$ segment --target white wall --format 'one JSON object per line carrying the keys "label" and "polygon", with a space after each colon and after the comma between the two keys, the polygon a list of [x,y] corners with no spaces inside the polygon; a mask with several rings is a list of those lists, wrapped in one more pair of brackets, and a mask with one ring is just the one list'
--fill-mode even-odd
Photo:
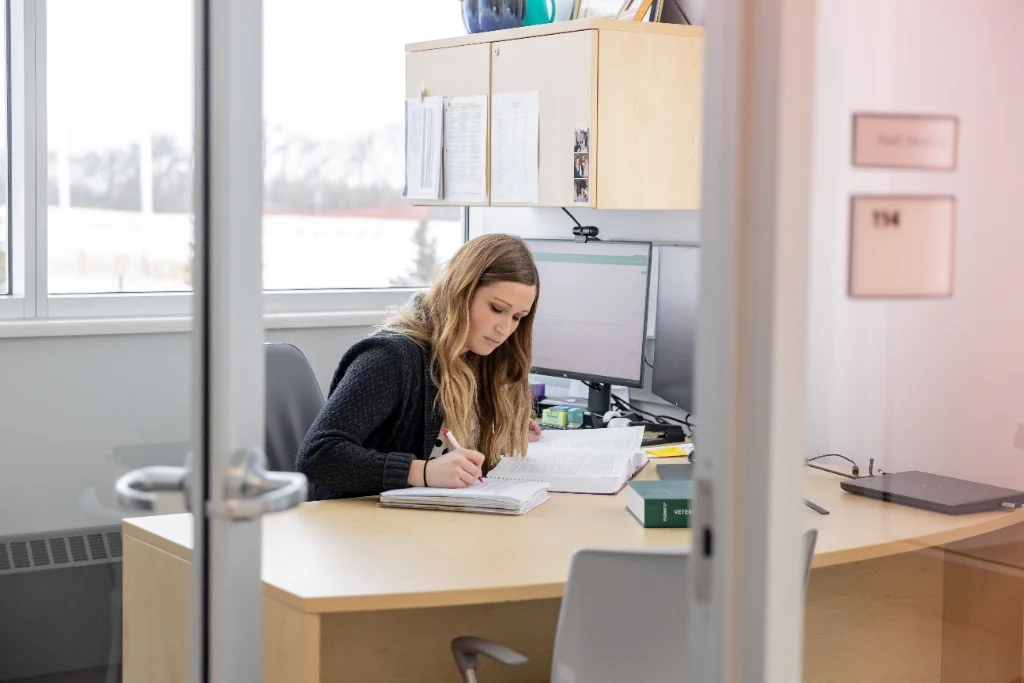
{"label": "white wall", "polygon": [[[871,456],[887,470],[923,469],[989,482],[1024,487],[1024,453],[1012,445],[1024,418],[1024,227],[1020,202],[1024,193],[1024,83],[1021,79],[1024,51],[1019,29],[1024,25],[1024,3],[1014,0],[831,0],[818,4],[819,35],[812,279],[808,454],[839,451],[865,464]],[[862,193],[953,193],[957,198],[955,296],[945,301],[855,301],[846,297],[849,194]],[[951,114],[960,120],[959,167],[954,173],[855,169],[850,166],[851,114],[856,111]]]}
{"label": "white wall", "polygon": [[[191,338],[188,334],[134,334],[126,335],[0,339],[0,484],[0,536],[118,523],[122,516],[113,499],[113,481],[125,470],[145,464],[176,464],[189,438]],[[336,364],[346,349],[369,332],[368,328],[327,328],[302,330],[276,330],[268,332],[268,341],[292,341],[308,356],[323,390],[327,391]],[[179,506],[170,498],[160,511],[174,510]]]}
{"label": "white wall", "polygon": [[[599,237],[606,240],[636,240],[669,243],[695,244],[699,242],[699,211],[604,211],[570,208],[571,214],[585,226],[597,226],[600,230]],[[500,232],[519,235],[528,238],[557,238],[572,239],[573,220],[560,209],[511,208],[471,208],[470,225],[471,235]]]}
{"label": "white wall", "polygon": [[[1014,0],[831,0],[818,4],[817,108],[816,115],[808,409],[808,455],[839,451],[865,464],[872,456],[886,470],[921,469],[1024,488],[1024,368],[1024,217],[1015,202],[1024,192],[1024,86],[1020,74],[1024,51],[1018,28],[1024,25],[1024,3]],[[951,193],[958,197],[955,296],[945,301],[857,301],[846,296],[849,195],[865,193]],[[959,167],[954,173],[855,169],[850,166],[851,117],[854,111],[953,114],[960,120]],[[604,238],[699,243],[699,213],[605,212],[578,209],[572,211],[583,224],[598,224]],[[507,232],[529,237],[571,237],[572,221],[558,209],[473,209],[474,232]]]}

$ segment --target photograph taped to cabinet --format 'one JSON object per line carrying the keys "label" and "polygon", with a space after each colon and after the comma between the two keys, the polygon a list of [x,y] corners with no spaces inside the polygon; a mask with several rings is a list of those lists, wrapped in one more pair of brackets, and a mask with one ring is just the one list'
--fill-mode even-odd
{"label": "photograph taped to cabinet", "polygon": [[574,197],[574,203],[589,203],[589,179],[574,179],[574,186],[575,190]]}
{"label": "photograph taped to cabinet", "polygon": [[577,127],[574,131],[573,157],[574,203],[589,204],[589,127]]}
{"label": "photograph taped to cabinet", "polygon": [[574,153],[578,154],[582,153],[586,154],[589,153],[589,128],[583,127],[575,129],[574,144]]}
{"label": "photograph taped to cabinet", "polygon": [[589,154],[574,154],[574,179],[585,179],[589,178]]}

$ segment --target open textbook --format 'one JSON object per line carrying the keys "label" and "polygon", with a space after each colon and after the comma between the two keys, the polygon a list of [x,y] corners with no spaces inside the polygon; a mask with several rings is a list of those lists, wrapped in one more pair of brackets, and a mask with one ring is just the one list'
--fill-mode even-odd
{"label": "open textbook", "polygon": [[557,431],[553,430],[545,431],[540,441],[530,444],[526,457],[504,457],[489,474],[487,480],[538,481],[548,482],[550,491],[577,493],[612,494],[619,491],[647,461],[647,454],[640,450],[644,432],[644,427],[637,427]]}
{"label": "open textbook", "polygon": [[526,457],[504,457],[482,482],[460,489],[417,487],[388,491],[381,494],[379,506],[521,515],[549,499],[548,491],[578,493],[613,494],[620,490],[647,461],[647,454],[640,450],[644,432],[643,427],[569,431],[545,431],[540,441],[529,445]]}

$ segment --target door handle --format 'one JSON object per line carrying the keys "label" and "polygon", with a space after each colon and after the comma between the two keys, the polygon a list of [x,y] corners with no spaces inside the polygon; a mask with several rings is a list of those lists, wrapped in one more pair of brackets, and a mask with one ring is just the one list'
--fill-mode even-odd
{"label": "door handle", "polygon": [[155,492],[185,491],[187,472],[186,467],[166,466],[150,466],[131,471],[119,477],[115,484],[117,502],[122,509],[133,511],[153,511],[157,500]]}
{"label": "door handle", "polygon": [[306,476],[296,472],[275,472],[266,470],[266,456],[259,448],[249,448],[238,454],[226,477],[225,501],[218,503],[211,503],[209,507],[210,514],[237,520],[253,519],[262,515],[292,509],[307,500],[308,484]]}
{"label": "door handle", "polygon": [[[239,453],[225,476],[225,499],[221,502],[211,503],[208,508],[210,514],[236,520],[245,520],[293,508],[307,500],[308,483],[304,474],[292,472],[273,472],[266,469],[266,456],[260,449],[250,448]],[[128,472],[114,483],[118,505],[124,510],[150,512],[154,510],[157,499],[155,492],[186,492],[188,467],[150,466]]]}

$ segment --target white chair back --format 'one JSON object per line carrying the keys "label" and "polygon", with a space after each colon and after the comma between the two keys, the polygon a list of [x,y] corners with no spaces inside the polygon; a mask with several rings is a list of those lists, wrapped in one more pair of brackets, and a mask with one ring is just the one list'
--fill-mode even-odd
{"label": "white chair back", "polygon": [[688,621],[687,580],[689,547],[620,550],[608,549],[584,549],[575,553],[559,617],[552,666],[551,682],[556,683],[620,683],[624,681],[642,681],[646,683],[677,683],[683,679],[685,635]]}
{"label": "white chair back", "polygon": [[[631,681],[677,683],[684,679],[685,654],[688,619],[687,579],[690,565],[688,546],[646,549],[581,549],[574,554],[557,628],[551,675],[552,683],[617,683]],[[810,579],[817,532],[813,529],[803,534],[804,590]]]}

